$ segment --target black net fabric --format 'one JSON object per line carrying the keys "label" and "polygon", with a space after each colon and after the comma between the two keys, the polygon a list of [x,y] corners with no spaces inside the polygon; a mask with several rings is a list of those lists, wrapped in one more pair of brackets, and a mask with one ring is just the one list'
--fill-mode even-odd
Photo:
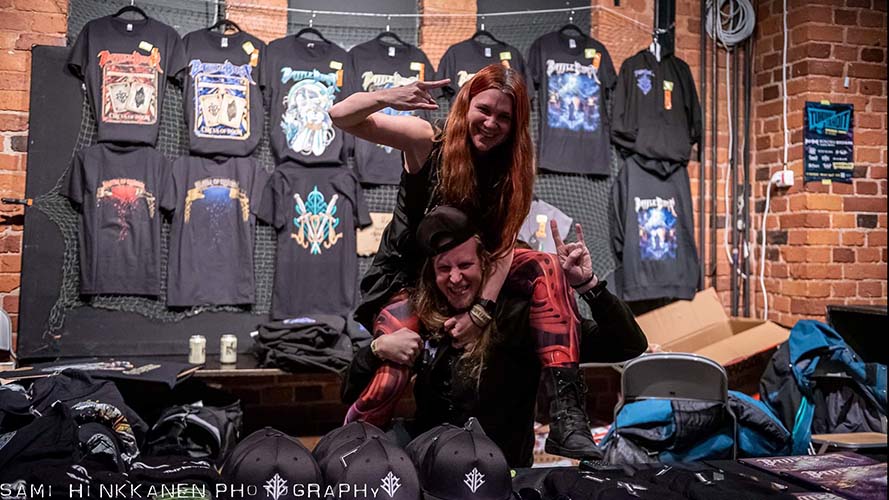
{"label": "black net fabric", "polygon": [[[608,177],[539,173],[534,191],[538,198],[557,207],[584,227],[585,239],[591,253],[595,272],[600,276],[608,276],[615,267],[609,245],[608,220],[609,190],[618,165],[612,154],[612,175]],[[159,299],[129,296],[94,296],[87,303],[93,307],[137,313],[156,320],[171,322],[209,310],[241,311],[264,315],[270,310],[275,263],[275,234],[271,226],[257,224],[255,244],[256,303],[250,308],[208,307],[173,310],[164,304],[169,226],[168,220],[163,228],[162,269],[164,287]],[[79,294],[79,215],[61,194],[66,175],[62,175],[53,190],[35,199],[35,207],[49,217],[59,227],[65,241],[62,287],[47,324],[47,333],[51,334],[61,328],[67,311],[87,304]],[[286,12],[282,9],[279,16],[286,19],[287,33],[292,35],[310,24],[327,38],[347,49],[375,37],[387,26],[406,43],[417,44],[422,23],[418,18],[383,18],[325,14],[312,15],[304,12]],[[516,47],[524,54],[537,37],[560,28],[568,22],[568,14],[563,12],[486,17],[486,29],[499,39]],[[150,16],[175,28],[181,35],[211,25],[216,18],[217,5],[212,1],[152,0],[137,3]],[[187,153],[188,145],[182,106],[182,90],[173,85],[167,85],[156,148],[171,160]],[[68,40],[71,45],[87,21],[116,12],[130,2],[117,0],[72,0],[69,5]],[[397,186],[365,187],[364,193],[370,212],[390,212],[394,209]],[[95,143],[97,130],[95,120],[84,95],[81,125],[75,152]],[[463,28],[444,35],[448,39],[423,36],[424,43],[448,46],[465,38],[454,34],[475,31],[476,17],[454,18],[448,22]],[[253,155],[260,166],[271,173],[275,166],[269,146],[269,123],[267,119],[263,139]],[[574,15],[573,22],[589,34],[589,11]],[[433,118],[442,125],[449,110],[448,104],[443,102]],[[536,137],[538,111],[536,101],[532,111],[532,137]],[[370,265],[372,257],[361,257],[359,261],[359,277]],[[588,315],[586,305],[580,302],[581,314]],[[574,240],[574,230],[565,239]],[[268,17],[268,10],[263,10],[264,19]],[[224,3],[218,11],[224,14]]]}

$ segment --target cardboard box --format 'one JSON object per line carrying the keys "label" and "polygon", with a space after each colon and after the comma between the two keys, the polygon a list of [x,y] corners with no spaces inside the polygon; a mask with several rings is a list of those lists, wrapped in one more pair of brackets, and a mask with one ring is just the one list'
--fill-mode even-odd
{"label": "cardboard box", "polygon": [[709,288],[696,294],[692,301],[679,301],[637,317],[637,321],[647,336],[649,343],[658,344],[663,351],[693,353],[708,357],[729,368],[757,355],[769,351],[789,338],[789,330],[769,321],[746,318],[729,318],[714,289]]}

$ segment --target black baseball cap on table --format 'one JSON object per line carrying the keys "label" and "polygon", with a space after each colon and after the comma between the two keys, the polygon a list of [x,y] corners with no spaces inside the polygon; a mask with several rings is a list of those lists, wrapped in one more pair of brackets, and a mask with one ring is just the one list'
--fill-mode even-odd
{"label": "black baseball cap on table", "polygon": [[[254,496],[236,494],[237,498],[252,499],[263,499],[273,496],[278,500],[286,500],[298,497],[299,490],[293,487],[299,484],[305,485],[314,484],[323,485],[321,472],[315,459],[305,446],[297,439],[270,427],[266,427],[245,437],[233,450],[223,465],[222,474],[224,482],[234,485],[256,485]],[[277,488],[274,495],[268,495],[267,487]]]}
{"label": "black baseball cap on table", "polygon": [[[385,498],[397,500],[421,500],[420,482],[414,465],[406,451],[384,437],[372,436],[353,446],[347,443],[330,452],[324,470],[327,485],[333,487],[335,491],[341,486],[349,489],[335,498],[367,498],[372,495],[372,489],[378,489],[377,498]],[[364,492],[355,488],[364,488]]]}
{"label": "black baseball cap on table", "polygon": [[475,419],[471,418],[463,428],[445,424],[420,435],[408,445],[408,453],[415,462],[422,486],[423,500],[506,500],[516,498],[512,490],[511,471],[501,450],[486,434]]}
{"label": "black baseball cap on table", "polygon": [[318,441],[313,450],[312,453],[319,465],[325,462],[329,453],[345,443],[354,443],[357,445],[359,442],[374,436],[385,437],[385,432],[372,424],[362,421],[354,421],[337,428],[327,433]]}

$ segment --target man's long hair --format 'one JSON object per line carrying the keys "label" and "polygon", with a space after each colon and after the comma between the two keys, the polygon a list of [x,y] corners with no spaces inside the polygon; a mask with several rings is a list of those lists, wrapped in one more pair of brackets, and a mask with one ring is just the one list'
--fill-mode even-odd
{"label": "man's long hair", "polygon": [[[417,288],[411,295],[414,310],[426,330],[435,334],[440,334],[446,320],[460,311],[453,311],[444,295],[437,287],[435,277],[434,256],[426,259],[421,271],[421,275]],[[468,375],[478,381],[485,355],[491,343],[494,323],[493,321],[482,334],[472,350],[465,353],[462,358],[466,362],[462,365],[468,370]],[[491,253],[487,252],[479,236],[473,236],[477,243],[477,254],[481,266],[482,276],[486,275],[494,259]],[[482,281],[479,291],[485,285]]]}
{"label": "man's long hair", "polygon": [[[460,207],[476,215],[486,217],[484,224],[490,229],[484,232],[490,252],[499,257],[509,251],[530,208],[534,179],[533,147],[529,131],[530,103],[523,77],[516,71],[498,64],[492,64],[482,69],[462,87],[451,106],[442,141],[442,164],[439,191],[444,203]],[[511,97],[513,105],[511,129],[505,141],[486,155],[484,164],[478,165],[474,163],[472,144],[467,116],[472,98],[488,89],[498,89]],[[480,195],[491,193],[495,199],[493,206],[479,206]],[[479,186],[478,178],[487,179],[486,185]],[[476,171],[485,168],[485,173]]]}

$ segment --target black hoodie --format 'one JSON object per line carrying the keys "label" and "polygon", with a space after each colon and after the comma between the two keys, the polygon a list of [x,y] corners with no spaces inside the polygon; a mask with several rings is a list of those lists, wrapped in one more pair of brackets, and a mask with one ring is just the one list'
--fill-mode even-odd
{"label": "black hoodie", "polygon": [[628,301],[635,301],[662,298],[692,299],[695,293],[699,277],[699,266],[694,237],[694,224],[689,179],[685,163],[646,159],[636,154],[628,157],[612,188],[612,209],[610,217],[612,247],[616,258],[615,284],[618,297]]}
{"label": "black hoodie", "polygon": [[612,141],[620,147],[648,158],[684,163],[689,160],[692,144],[699,142],[702,128],[700,106],[693,78],[688,64],[672,55],[664,56],[660,62],[646,49],[625,60],[621,67],[615,93],[611,133]]}

